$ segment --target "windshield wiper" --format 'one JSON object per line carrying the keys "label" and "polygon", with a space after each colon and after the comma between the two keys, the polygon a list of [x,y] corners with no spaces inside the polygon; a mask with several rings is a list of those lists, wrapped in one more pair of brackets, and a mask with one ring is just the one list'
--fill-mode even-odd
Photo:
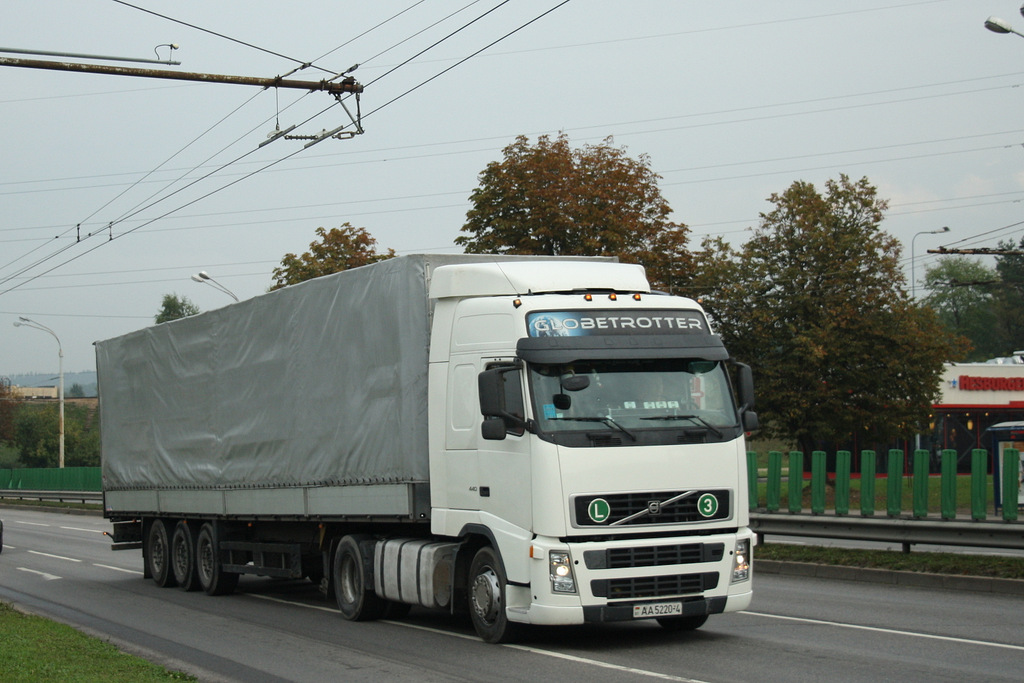
{"label": "windshield wiper", "polygon": [[699,423],[715,434],[719,438],[723,438],[723,433],[717,428],[698,415],[687,414],[685,415],[668,415],[641,417],[642,420],[676,420],[685,419],[692,420]]}
{"label": "windshield wiper", "polygon": [[634,434],[619,424],[610,417],[605,416],[597,417],[581,416],[583,417],[556,416],[547,419],[554,420],[567,420],[589,422],[599,422],[618,430],[630,437],[634,441],[638,440]]}

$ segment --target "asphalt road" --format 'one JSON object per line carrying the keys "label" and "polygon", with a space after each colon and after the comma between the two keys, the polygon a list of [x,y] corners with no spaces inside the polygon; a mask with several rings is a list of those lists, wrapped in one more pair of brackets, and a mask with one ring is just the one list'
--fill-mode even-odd
{"label": "asphalt road", "polygon": [[651,622],[533,630],[525,642],[500,647],[479,642],[466,619],[416,609],[404,620],[350,624],[309,583],[243,577],[236,595],[221,597],[159,588],[142,578],[140,551],[112,553],[103,534],[110,524],[96,516],[79,516],[0,508],[5,543],[0,559],[0,600],[67,622],[167,666],[196,674],[203,681],[537,681],[773,681],[1020,681],[1024,667],[1024,598],[783,576],[757,576],[753,606],[745,612],[715,616],[698,632],[672,635]]}

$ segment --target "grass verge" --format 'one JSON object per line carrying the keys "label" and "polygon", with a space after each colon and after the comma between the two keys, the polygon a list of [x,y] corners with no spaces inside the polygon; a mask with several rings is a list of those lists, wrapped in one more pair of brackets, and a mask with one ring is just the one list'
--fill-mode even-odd
{"label": "grass verge", "polygon": [[928,573],[1014,579],[1024,579],[1024,558],[973,555],[956,553],[913,552],[905,554],[901,551],[873,550],[767,543],[756,547],[754,553],[755,559],[786,561]]}
{"label": "grass verge", "polygon": [[60,681],[64,683],[138,683],[176,681],[197,681],[195,677],[179,672],[171,671],[140,658],[122,652],[109,643],[86,635],[68,626],[40,617],[19,612],[8,604],[0,603],[0,633],[4,634],[3,645],[0,649],[0,672],[5,683],[35,683],[41,681]]}

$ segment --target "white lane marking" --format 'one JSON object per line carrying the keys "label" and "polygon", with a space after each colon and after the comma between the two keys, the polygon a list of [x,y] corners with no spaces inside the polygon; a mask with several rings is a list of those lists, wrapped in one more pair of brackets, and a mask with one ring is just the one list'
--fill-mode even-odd
{"label": "white lane marking", "polygon": [[62,577],[44,572],[22,567],[18,567],[19,570],[22,571],[38,575],[42,577],[48,581],[61,579]]}
{"label": "white lane marking", "polygon": [[86,532],[93,533],[98,533],[102,534],[104,531],[97,529],[88,529],[84,528],[61,526],[60,529],[65,530],[69,530]]}
{"label": "white lane marking", "polygon": [[93,566],[112,570],[120,572],[133,574],[142,576],[143,572],[124,568],[107,565],[104,564],[94,563]]}
{"label": "white lane marking", "polygon": [[[534,654],[562,659],[574,662],[623,672],[638,675],[683,683],[705,683],[704,681],[614,664],[568,654],[531,647],[512,644],[503,644],[502,647],[519,650]],[[433,628],[400,621],[386,620],[379,620],[379,622],[466,640],[479,641],[478,637]],[[294,606],[336,613],[336,609],[305,604],[257,594],[248,594],[252,597]]]}
{"label": "white lane marking", "polygon": [[22,521],[15,521],[15,523],[23,525],[38,526],[47,527],[51,526],[50,524]]}
{"label": "white lane marking", "polygon": [[985,641],[900,630],[835,622],[830,621],[769,614],[746,611],[742,611],[741,614],[757,616],[774,619],[829,626],[851,629],[906,636],[919,638],[1006,649],[1024,651],[1024,646]]}
{"label": "white lane marking", "polygon": [[29,553],[42,556],[78,563],[82,561],[80,559],[57,555],[34,550],[28,550]]}

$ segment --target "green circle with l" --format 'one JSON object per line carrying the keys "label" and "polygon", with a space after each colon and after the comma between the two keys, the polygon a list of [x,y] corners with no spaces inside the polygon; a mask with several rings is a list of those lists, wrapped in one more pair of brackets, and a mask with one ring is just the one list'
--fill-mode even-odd
{"label": "green circle with l", "polygon": [[591,520],[596,523],[602,523],[608,520],[610,516],[610,506],[608,502],[602,498],[596,498],[591,501],[588,507],[588,514]]}
{"label": "green circle with l", "polygon": [[706,493],[701,495],[697,504],[698,511],[702,516],[707,518],[713,516],[717,513],[719,505],[717,498],[714,494]]}

